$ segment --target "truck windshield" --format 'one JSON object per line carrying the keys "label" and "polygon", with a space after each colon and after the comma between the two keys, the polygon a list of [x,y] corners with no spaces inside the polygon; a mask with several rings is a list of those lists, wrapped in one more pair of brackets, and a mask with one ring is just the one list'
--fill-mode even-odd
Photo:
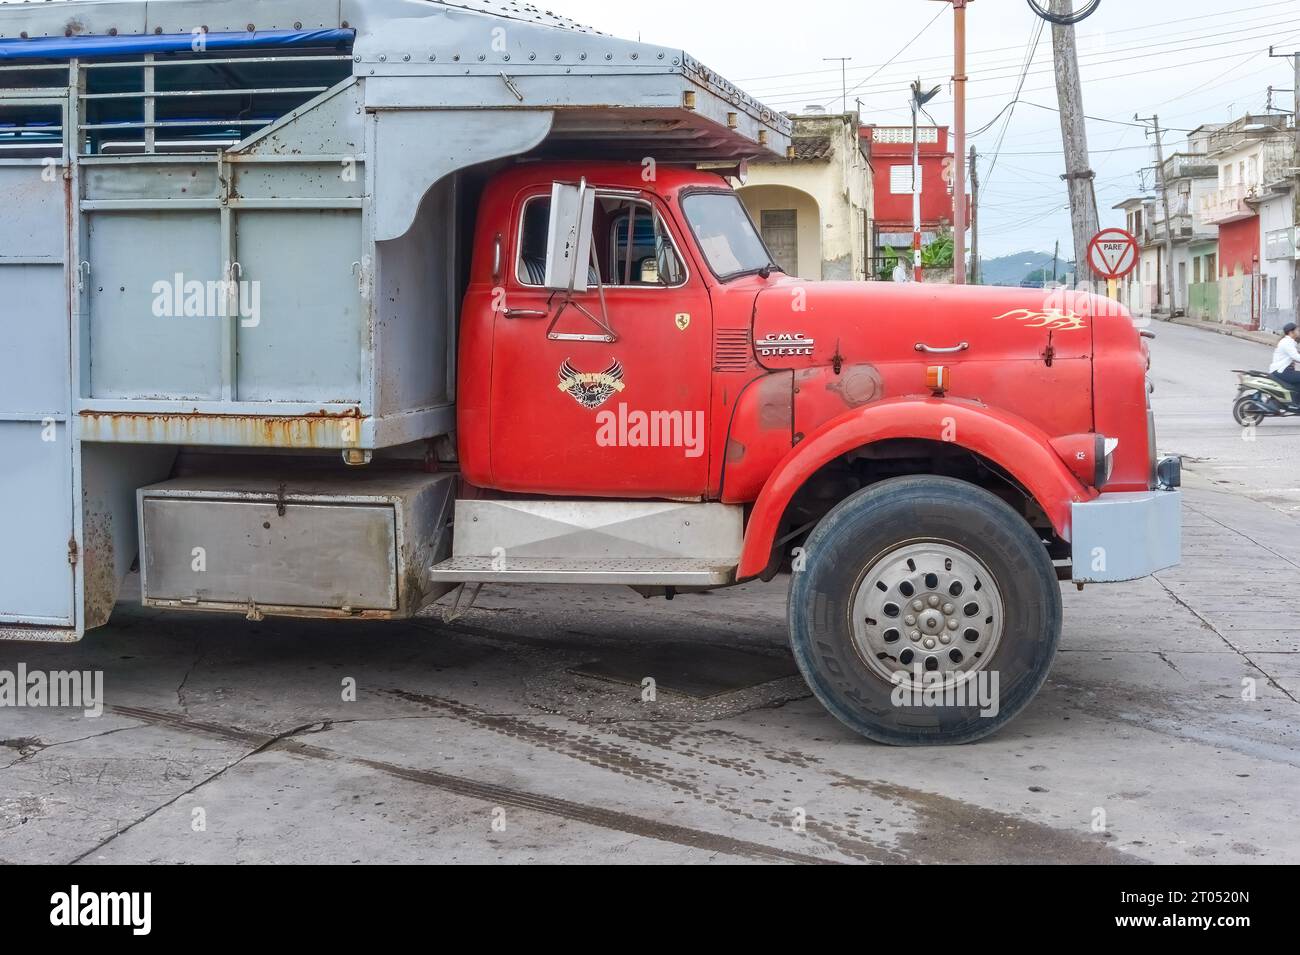
{"label": "truck windshield", "polygon": [[739,199],[734,193],[708,192],[690,194],[684,198],[682,205],[685,215],[701,249],[715,275],[722,280],[768,268],[777,268]]}

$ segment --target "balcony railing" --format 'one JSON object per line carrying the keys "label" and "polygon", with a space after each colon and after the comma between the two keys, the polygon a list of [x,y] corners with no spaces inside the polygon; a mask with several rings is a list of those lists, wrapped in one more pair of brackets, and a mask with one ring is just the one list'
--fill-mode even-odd
{"label": "balcony railing", "polygon": [[1246,200],[1257,198],[1258,187],[1235,184],[1217,190],[1202,197],[1197,212],[1197,217],[1203,225],[1216,225],[1246,218],[1255,215],[1255,211]]}

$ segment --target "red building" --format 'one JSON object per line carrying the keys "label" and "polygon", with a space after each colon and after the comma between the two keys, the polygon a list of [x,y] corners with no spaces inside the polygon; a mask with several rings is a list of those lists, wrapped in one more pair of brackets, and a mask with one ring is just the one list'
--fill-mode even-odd
{"label": "red building", "polygon": [[[874,200],[873,219],[874,226],[873,253],[879,265],[887,248],[906,249],[911,247],[913,230],[912,191],[912,126],[864,125],[860,132],[873,169]],[[921,217],[922,245],[928,244],[943,230],[950,230],[954,224],[952,181],[954,158],[950,148],[948,127],[920,126],[917,131],[921,174]]]}

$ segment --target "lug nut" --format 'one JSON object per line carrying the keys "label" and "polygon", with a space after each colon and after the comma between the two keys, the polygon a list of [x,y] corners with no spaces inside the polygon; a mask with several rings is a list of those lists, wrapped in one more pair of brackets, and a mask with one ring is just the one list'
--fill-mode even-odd
{"label": "lug nut", "polygon": [[933,649],[935,646],[935,640],[931,638],[927,638],[923,643],[924,647],[927,649]]}
{"label": "lug nut", "polygon": [[938,596],[931,594],[927,599],[929,606],[933,608],[939,606],[940,600]]}
{"label": "lug nut", "polygon": [[942,612],[946,615],[951,615],[955,608],[951,603],[945,603],[942,608]]}
{"label": "lug nut", "polygon": [[959,627],[959,622],[955,619],[951,619],[947,621],[947,626],[949,630],[955,630]]}
{"label": "lug nut", "polygon": [[911,606],[913,610],[919,612],[923,610],[925,605],[921,600],[918,599],[913,601]]}
{"label": "lug nut", "polygon": [[913,614],[909,614],[905,616],[904,621],[906,625],[911,626],[915,625],[917,621],[917,617]]}
{"label": "lug nut", "polygon": [[941,644],[948,645],[951,641],[951,636],[945,633],[945,634],[940,635],[939,640]]}
{"label": "lug nut", "polygon": [[914,630],[908,635],[912,641],[916,641],[920,639],[920,633]]}

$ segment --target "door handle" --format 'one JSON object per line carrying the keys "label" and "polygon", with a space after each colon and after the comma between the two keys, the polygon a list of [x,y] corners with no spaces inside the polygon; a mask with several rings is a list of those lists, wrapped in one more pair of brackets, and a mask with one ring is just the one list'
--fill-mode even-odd
{"label": "door handle", "polygon": [[533,318],[544,318],[548,316],[549,312],[545,310],[533,309],[509,308],[504,311],[504,316],[508,319]]}
{"label": "door handle", "polygon": [[935,354],[943,354],[960,352],[966,350],[970,347],[968,342],[962,342],[957,345],[949,347],[937,347],[918,342],[915,345],[915,350],[919,352],[925,352]]}

